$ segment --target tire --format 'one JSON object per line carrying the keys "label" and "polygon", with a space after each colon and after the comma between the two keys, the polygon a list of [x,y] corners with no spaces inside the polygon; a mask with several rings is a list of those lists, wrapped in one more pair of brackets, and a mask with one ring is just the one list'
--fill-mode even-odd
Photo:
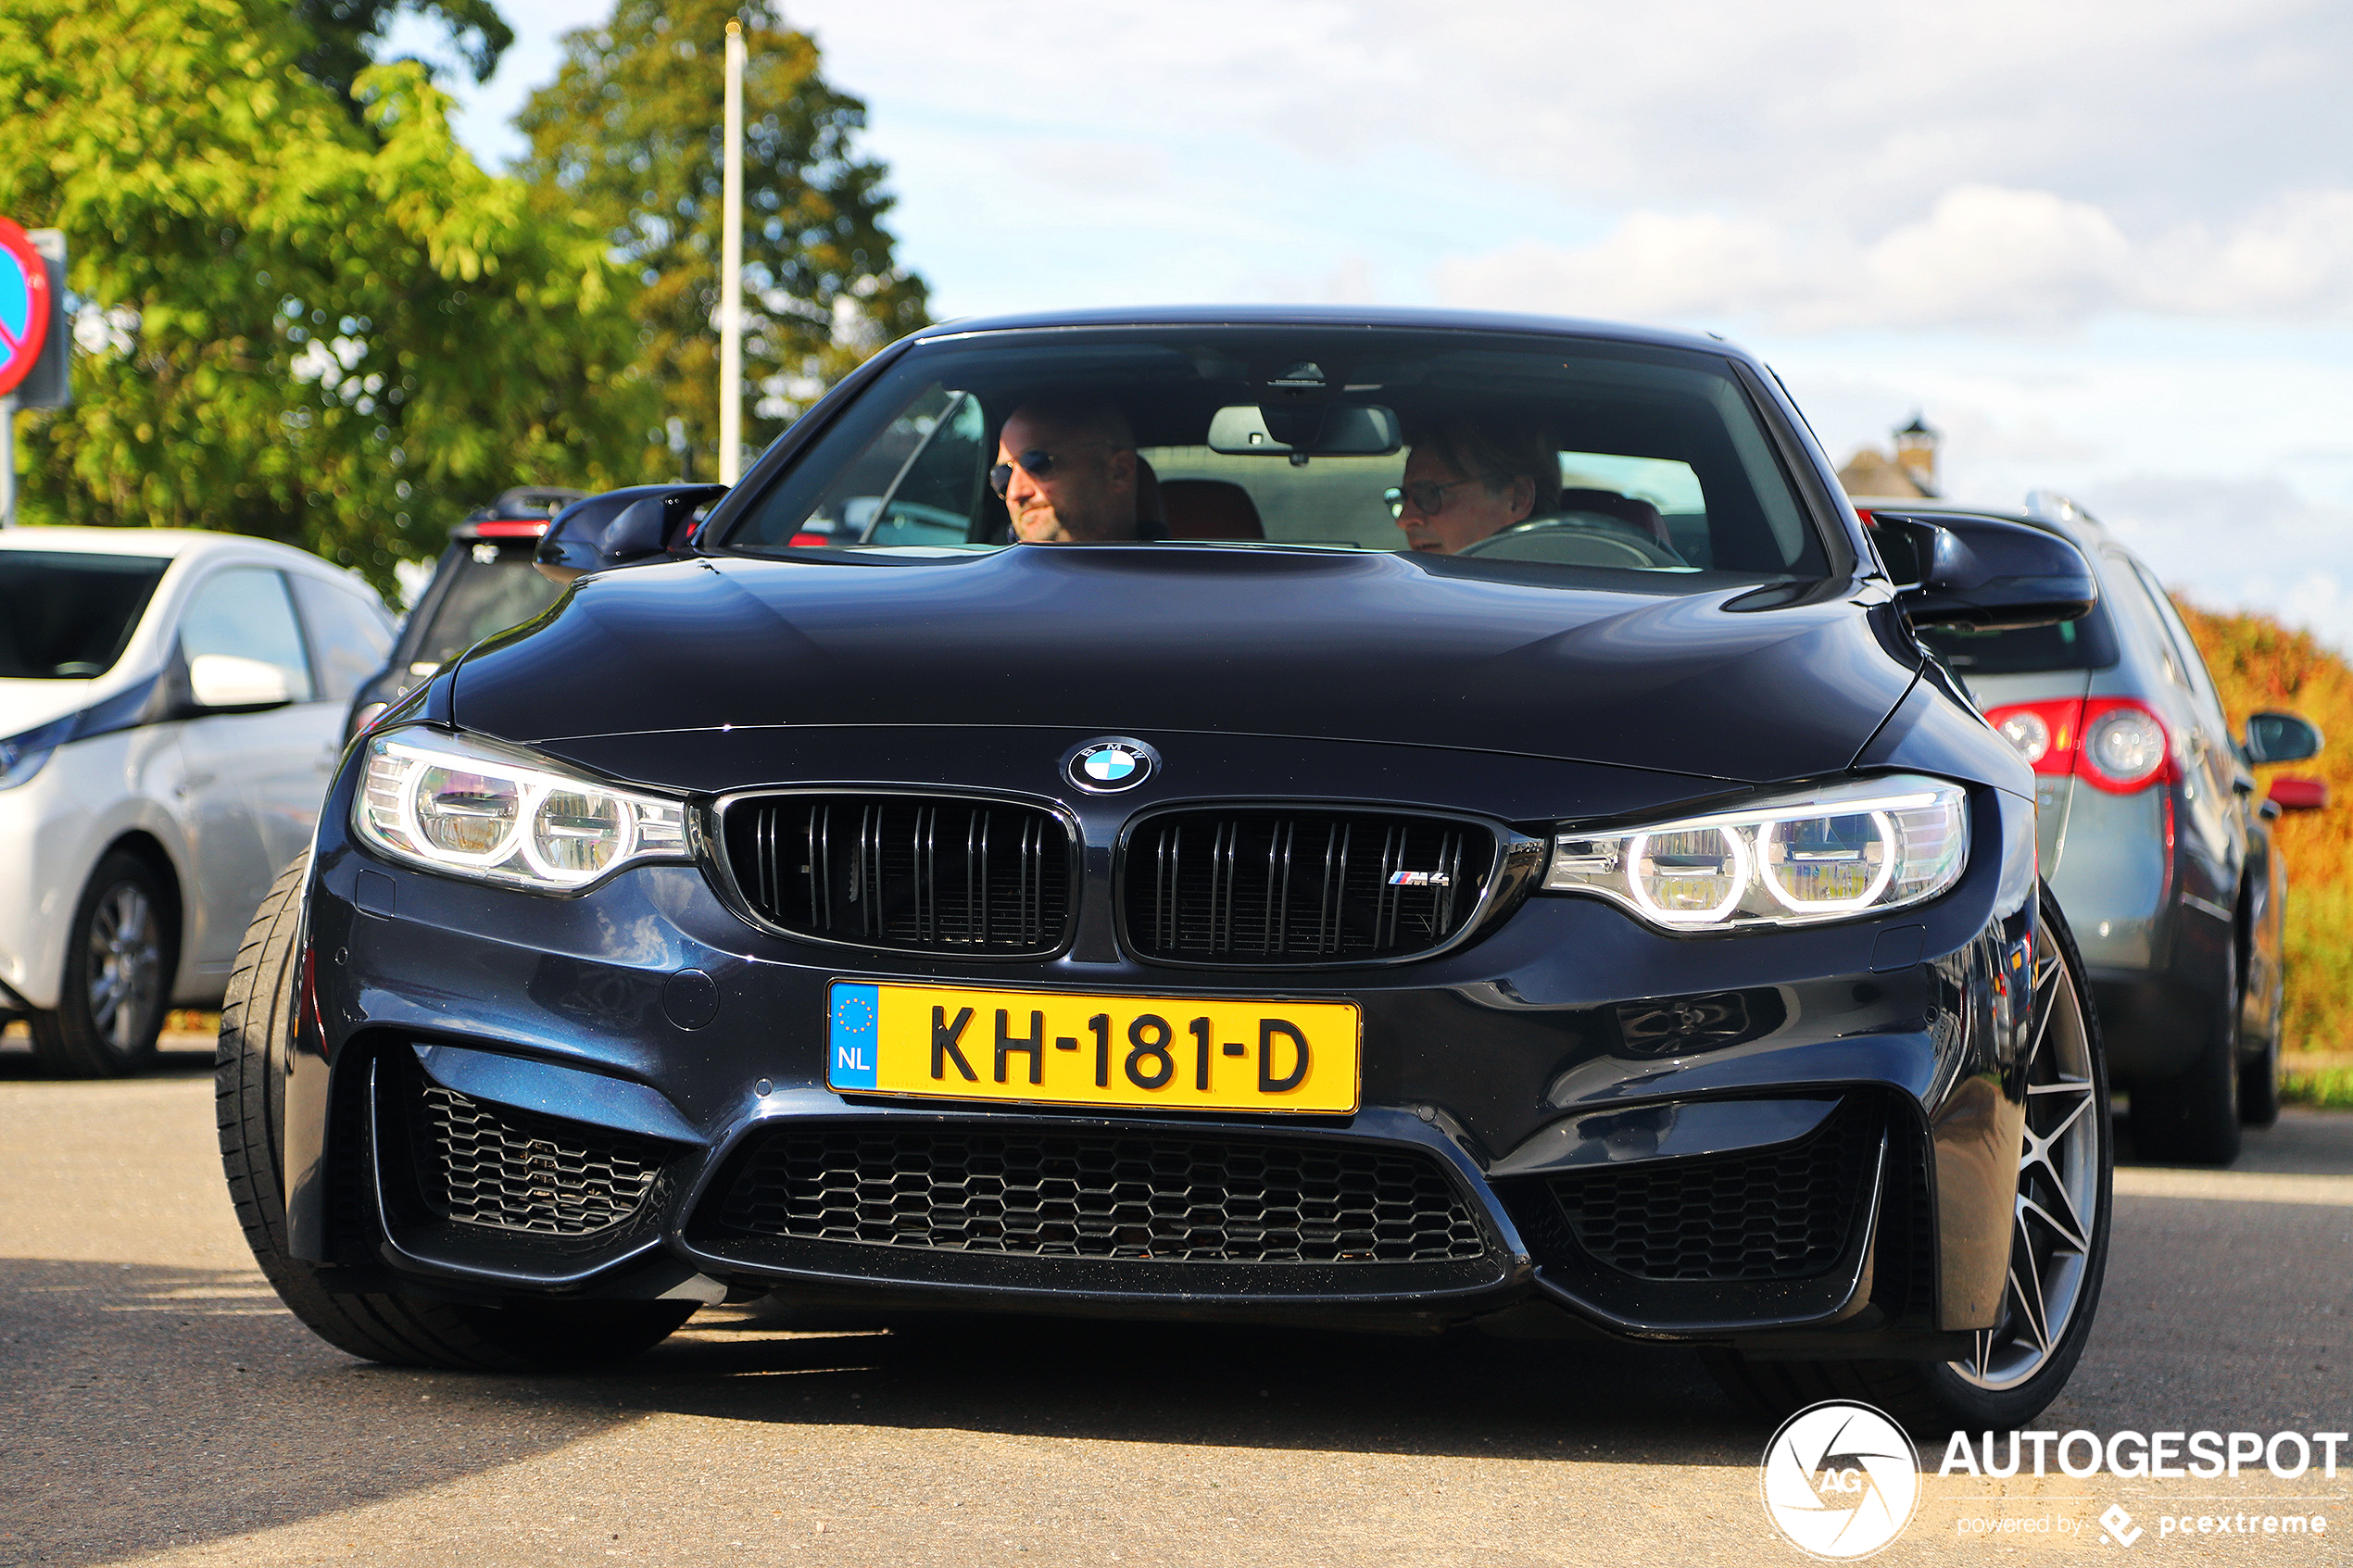
{"label": "tire", "polygon": [[296,984],[307,853],[280,874],[247,931],[224,1000],[216,1064],[216,1110],[224,1171],[239,1223],[258,1264],[285,1306],[321,1339],[356,1357],[394,1365],[491,1372],[539,1372],[589,1368],[637,1355],[665,1338],[697,1309],[694,1302],[651,1301],[534,1302],[495,1307],[446,1302],[398,1292],[359,1295],[329,1293],[318,1282],[316,1265],[288,1256],[283,1191],[283,1067],[296,1024]]}
{"label": "tire", "polygon": [[118,849],[101,858],[70,917],[60,1004],[55,1011],[31,1015],[34,1053],[44,1072],[67,1077],[110,1077],[137,1073],[153,1064],[177,963],[177,946],[157,877],[144,859]]}
{"label": "tire", "polygon": [[1766,1361],[1718,1350],[1706,1357],[1710,1369],[1729,1392],[1764,1407],[1776,1420],[1829,1399],[1875,1405],[1918,1434],[2013,1428],[2033,1419],[2061,1391],[2081,1356],[2095,1315],[2108,1248],[2113,1158],[2108,1081],[2096,1015],[2077,949],[2046,888],[2040,900],[2044,950],[2035,963],[2035,1034],[2027,1073],[2029,1138],[2021,1156],[2010,1276],[1995,1328],[1980,1333],[1970,1361]]}
{"label": "tire", "polygon": [[2242,1061],[2239,1075],[2239,1119],[2242,1126],[2262,1128],[2276,1124],[2280,1112],[2280,1041],[2284,1022],[2284,988],[2273,996],[2263,1048],[2256,1060]]}
{"label": "tire", "polygon": [[2231,947],[2223,976],[2222,997],[2207,1043],[2188,1068],[2169,1077],[2136,1077],[2131,1098],[2131,1126],[2137,1157],[2166,1163],[2229,1166],[2242,1150],[2241,1096],[2242,1064],[2239,1059],[2240,980],[2235,947]]}

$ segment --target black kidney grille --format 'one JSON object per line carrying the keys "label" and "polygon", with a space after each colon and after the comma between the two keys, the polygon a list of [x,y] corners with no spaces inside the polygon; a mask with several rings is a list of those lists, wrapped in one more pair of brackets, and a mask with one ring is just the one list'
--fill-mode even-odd
{"label": "black kidney grille", "polygon": [[567,1236],[600,1231],[629,1218],[643,1205],[656,1175],[661,1148],[648,1141],[483,1102],[436,1085],[411,1069],[409,1125],[418,1183],[428,1207],[443,1218],[465,1223]]}
{"label": "black kidney grille", "polygon": [[845,795],[776,797],[738,802],[729,808],[722,832],[738,889],[762,918],[795,934],[910,951],[1019,955],[1052,952],[1064,943],[1071,908],[1071,852],[1068,831],[1058,818],[1038,808],[942,797]]}
{"label": "black kidney grille", "polygon": [[1743,1281],[1805,1278],[1830,1269],[1845,1246],[1881,1141],[1881,1110],[1851,1100],[1808,1138],[1777,1150],[1659,1161],[1551,1177],[1548,1184],[1577,1241],[1588,1254],[1629,1274],[1651,1280]]}
{"label": "black kidney grille", "polygon": [[1130,944],[1142,957],[1208,963],[1350,961],[1403,957],[1440,946],[1456,935],[1476,909],[1495,852],[1492,834],[1482,827],[1448,819],[1353,812],[1265,810],[1182,811],[1151,818],[1132,836],[1123,868],[1126,928]]}
{"label": "black kidney grille", "polygon": [[712,1217],[720,1233],[992,1254],[1145,1261],[1290,1263],[1418,1262],[1477,1259],[1488,1249],[1469,1206],[1437,1162],[1418,1154],[1316,1143],[1151,1135],[835,1129],[772,1134],[737,1169]]}

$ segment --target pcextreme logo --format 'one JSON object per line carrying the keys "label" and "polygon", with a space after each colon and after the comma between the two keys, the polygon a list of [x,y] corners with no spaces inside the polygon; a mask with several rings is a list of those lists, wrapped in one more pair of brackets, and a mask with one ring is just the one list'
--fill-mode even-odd
{"label": "pcextreme logo", "polygon": [[1896,1538],[1912,1520],[1921,1491],[1917,1460],[1909,1437],[1893,1419],[1874,1407],[1828,1400],[1796,1413],[1777,1431],[1766,1449],[1759,1482],[1766,1512],[1782,1536],[1801,1550],[1820,1558],[1845,1561],[1870,1556]]}

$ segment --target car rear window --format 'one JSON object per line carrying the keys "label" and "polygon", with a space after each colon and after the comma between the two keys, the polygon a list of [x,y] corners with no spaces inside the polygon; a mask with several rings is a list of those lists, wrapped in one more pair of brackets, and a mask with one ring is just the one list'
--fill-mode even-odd
{"label": "car rear window", "polygon": [[2101,604],[2078,620],[2031,628],[1991,632],[1943,627],[1920,631],[1920,639],[1941,655],[1949,666],[1963,675],[1990,675],[2100,669],[2116,664],[2119,655],[2107,607]]}
{"label": "car rear window", "polygon": [[89,553],[0,549],[0,679],[94,679],[114,667],[170,563],[169,558]]}
{"label": "car rear window", "polygon": [[477,543],[454,550],[440,570],[444,582],[423,608],[429,617],[412,644],[409,658],[414,664],[444,665],[484,638],[530,620],[559,597],[560,587],[537,571],[532,563],[535,538],[509,544]]}
{"label": "car rear window", "polygon": [[[1092,447],[1134,452],[1135,498],[1118,503],[1134,538],[1225,546],[1453,554],[1472,571],[1488,563],[1644,581],[1659,592],[1825,573],[1827,554],[1756,408],[1727,359],[1692,351],[1574,339],[1397,329],[1175,327],[980,333],[918,345],[868,389],[745,511],[724,544],[761,554],[956,554],[996,549],[1017,537],[1004,496],[1024,491],[999,446],[1010,416],[1048,408],[1070,429],[1053,462],[1092,463]],[[1436,538],[1403,526],[1426,514],[1478,512],[1481,493],[1516,497],[1524,475],[1529,500],[1493,533]],[[1122,438],[1101,438],[1105,410]],[[1453,461],[1433,471],[1427,454],[1444,452]]]}

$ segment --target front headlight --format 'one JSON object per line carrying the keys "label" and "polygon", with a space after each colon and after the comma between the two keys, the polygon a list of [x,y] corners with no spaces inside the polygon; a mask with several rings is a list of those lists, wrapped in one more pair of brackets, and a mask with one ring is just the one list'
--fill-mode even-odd
{"label": "front headlight", "polygon": [[10,789],[30,782],[40,771],[52,753],[70,736],[75,721],[70,716],[0,740],[0,790]]}
{"label": "front headlight", "polygon": [[1654,925],[1676,932],[1820,922],[1875,915],[1931,899],[1957,883],[1968,860],[1967,795],[1960,785],[1922,776],[1898,775],[1830,786],[1743,808],[1605,834],[1559,833],[1544,884],[1548,890],[1592,894],[1617,902]]}
{"label": "front headlight", "polygon": [[353,826],[363,841],[396,859],[445,873],[546,891],[577,891],[629,863],[686,860],[683,802],[623,789],[560,768],[518,748],[423,728],[406,728],[369,737],[364,744],[364,775],[352,809]]}

